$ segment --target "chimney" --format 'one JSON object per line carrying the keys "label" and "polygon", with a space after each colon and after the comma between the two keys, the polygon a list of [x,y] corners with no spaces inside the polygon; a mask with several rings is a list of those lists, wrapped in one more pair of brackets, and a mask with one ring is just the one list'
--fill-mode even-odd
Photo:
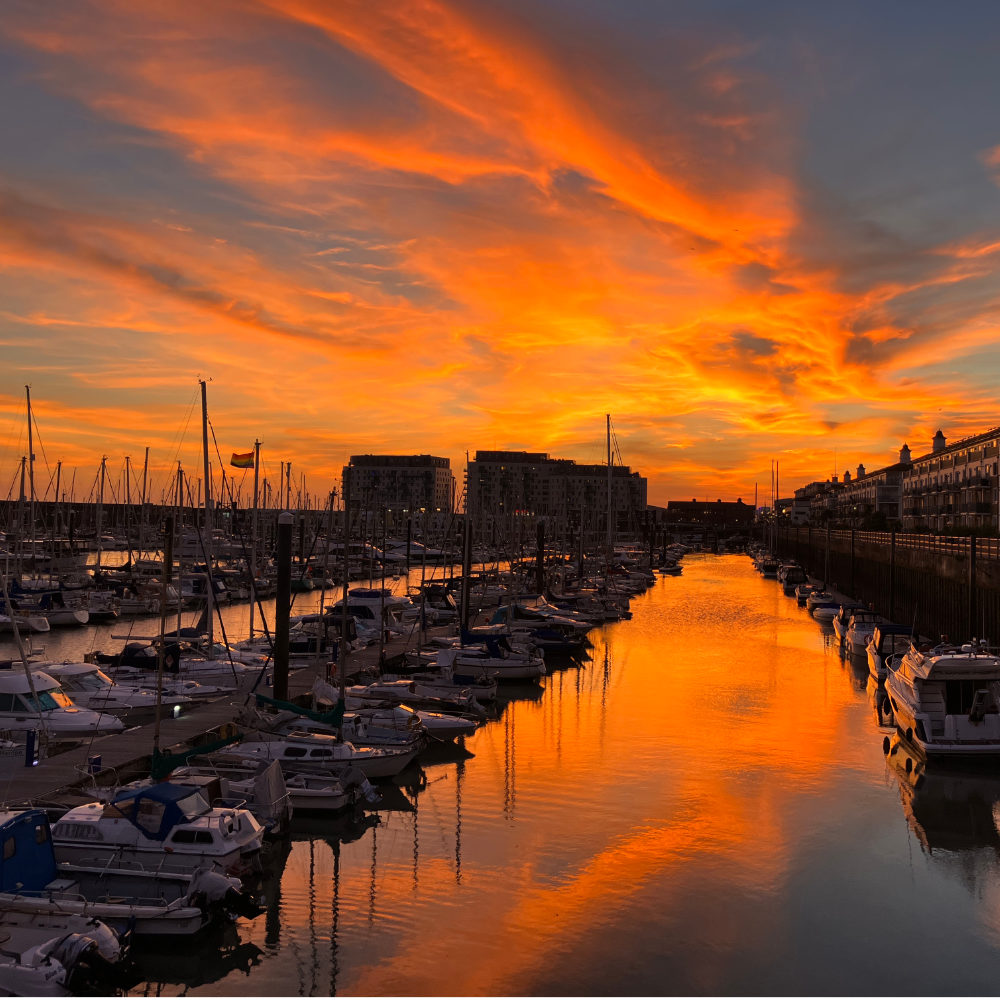
{"label": "chimney", "polygon": [[899,462],[902,464],[911,464],[912,460],[910,450],[907,444],[905,442],[899,453]]}
{"label": "chimney", "polygon": [[856,475],[858,479],[862,477],[867,473],[863,464],[859,464],[857,468]]}
{"label": "chimney", "polygon": [[839,481],[838,477],[835,473],[832,478],[831,482],[836,485]]}
{"label": "chimney", "polygon": [[935,453],[939,452],[945,449],[946,445],[946,440],[941,430],[939,429],[934,436],[932,444],[932,452]]}
{"label": "chimney", "polygon": [[849,470],[845,470],[843,481],[846,485],[851,482],[851,474]]}

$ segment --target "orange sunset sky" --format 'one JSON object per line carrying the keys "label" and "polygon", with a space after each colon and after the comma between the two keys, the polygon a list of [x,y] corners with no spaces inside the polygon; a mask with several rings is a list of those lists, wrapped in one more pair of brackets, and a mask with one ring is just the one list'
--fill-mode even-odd
{"label": "orange sunset sky", "polygon": [[859,4],[558,0],[198,0],[7,0],[0,24],[0,406],[0,497],[10,493],[26,443],[24,385],[29,382],[39,431],[37,491],[43,493],[58,460],[85,498],[102,454],[114,474],[150,447],[154,499],[179,461],[199,475],[198,377],[208,378],[211,423],[223,457],[261,438],[269,476],[286,460],[314,494],[330,490],[351,452],[446,454],[460,479],[467,449],[536,449],[587,463],[604,460],[604,413],[612,413],[622,460],[648,477],[651,503],[689,497],[768,498],[771,459],[780,460],[782,492],[864,462],[869,469],[893,462],[903,440],[922,455],[939,425],[950,440],[999,424],[996,264],[1000,261],[1000,75],[995,54],[1000,8],[970,1],[953,10],[916,0]]}

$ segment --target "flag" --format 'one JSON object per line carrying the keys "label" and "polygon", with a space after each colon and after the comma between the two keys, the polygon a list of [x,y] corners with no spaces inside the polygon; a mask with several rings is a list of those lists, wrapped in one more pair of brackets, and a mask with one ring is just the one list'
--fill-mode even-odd
{"label": "flag", "polygon": [[230,464],[232,467],[245,469],[254,467],[254,451],[246,453],[239,453],[233,452],[231,457]]}

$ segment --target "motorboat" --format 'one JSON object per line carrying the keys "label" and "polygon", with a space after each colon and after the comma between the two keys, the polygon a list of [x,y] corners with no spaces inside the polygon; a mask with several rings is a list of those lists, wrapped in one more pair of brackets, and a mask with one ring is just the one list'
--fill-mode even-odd
{"label": "motorboat", "polygon": [[504,637],[495,638],[487,637],[481,645],[444,649],[438,652],[435,663],[439,666],[449,666],[457,673],[474,677],[494,678],[498,681],[512,681],[535,680],[546,674],[543,657],[515,650]]}
{"label": "motorboat", "polygon": [[884,622],[877,624],[866,646],[866,652],[870,676],[880,684],[884,682],[887,671],[886,664],[892,660],[901,658],[908,652],[910,647],[917,639],[912,626]]}
{"label": "motorboat", "polygon": [[398,750],[368,746],[358,746],[326,734],[292,732],[281,736],[258,732],[258,739],[246,739],[214,755],[215,759],[280,761],[283,770],[325,772],[340,765],[356,766],[369,779],[391,778],[404,769],[417,755],[417,749]]}
{"label": "motorboat", "polygon": [[42,915],[70,915],[101,921],[120,934],[127,932],[145,936],[172,936],[196,934],[219,916],[256,914],[257,908],[244,892],[240,880],[208,869],[185,872],[151,872],[135,866],[115,867],[105,862],[86,864],[58,863],[55,857],[48,819],[43,810],[31,809],[0,813],[0,840],[7,844],[0,865],[0,912]]}
{"label": "motorboat", "polygon": [[945,644],[933,648],[912,646],[900,659],[886,663],[885,689],[898,731],[920,754],[929,759],[994,758],[1000,755],[1000,657],[980,643],[968,643],[959,647]]}
{"label": "motorboat", "polygon": [[806,607],[809,612],[816,620],[827,624],[831,623],[836,616],[840,607],[840,600],[825,591],[818,591],[807,598]]}
{"label": "motorboat", "polygon": [[852,656],[861,657],[865,656],[868,642],[878,624],[884,620],[877,614],[869,610],[856,610],[852,616],[844,641],[845,650]]}
{"label": "motorboat", "polygon": [[[192,680],[200,684],[223,688],[231,692],[248,687],[255,681],[260,670],[228,657],[208,659],[194,654],[189,645],[178,642],[168,642],[163,650],[163,667],[165,680]],[[95,654],[96,662],[111,669],[114,679],[120,683],[134,683],[147,686],[155,685],[159,667],[160,656],[157,644],[128,643],[119,654]]]}
{"label": "motorboat", "polygon": [[832,622],[834,632],[842,643],[847,633],[854,612],[861,609],[865,606],[855,602],[841,604],[835,617]]}
{"label": "motorboat", "polygon": [[[360,769],[348,766],[338,769],[335,775],[311,774],[307,772],[286,771],[276,762],[263,765],[263,769],[277,766],[282,772],[283,786],[294,815],[335,813],[359,804],[378,805],[381,800],[380,794],[371,784]],[[230,793],[251,796],[262,769],[262,762],[257,760],[242,760],[209,754],[174,772],[174,777],[183,780],[195,775],[224,778]]]}
{"label": "motorboat", "polygon": [[[175,767],[170,773],[170,783],[198,792],[214,808],[247,808],[260,825],[266,836],[279,836],[288,832],[293,814],[291,798],[287,791],[280,765],[276,762],[256,762],[254,766],[240,769],[238,774],[232,767],[225,773],[188,764]],[[150,778],[128,783],[124,788],[150,787],[155,782]]]}
{"label": "motorboat", "polygon": [[240,875],[257,865],[264,830],[247,809],[234,807],[213,808],[198,791],[166,781],[152,786],[120,790],[110,802],[91,802],[71,809],[55,822],[52,832],[57,860],[76,862],[100,860],[107,862],[135,862],[146,868],[191,870],[211,864],[223,872]]}
{"label": "motorboat", "polygon": [[110,927],[97,919],[68,913],[26,913],[14,910],[0,912],[0,987],[5,995],[22,996],[111,995],[115,970],[126,954],[119,937]]}
{"label": "motorboat", "polygon": [[810,595],[818,589],[815,585],[804,583],[798,585],[795,589],[794,593],[796,597],[799,606],[805,606]]}
{"label": "motorboat", "polygon": [[124,724],[113,715],[77,707],[56,679],[42,671],[32,671],[30,678],[23,670],[19,662],[6,669],[0,670],[0,731],[9,734],[43,731],[50,740],[69,740],[117,733],[124,730]]}
{"label": "motorboat", "polygon": [[95,664],[85,663],[38,663],[37,667],[59,682],[64,690],[79,706],[114,715],[132,725],[150,721],[155,718],[157,702],[161,704],[161,718],[176,717],[183,708],[189,707],[193,700],[185,695],[176,693],[158,698],[155,691],[135,686],[116,683]]}
{"label": "motorboat", "polygon": [[778,574],[778,580],[782,585],[783,591],[786,596],[794,596],[796,587],[807,582],[807,576],[804,569],[796,563],[790,564],[783,564],[779,567]]}

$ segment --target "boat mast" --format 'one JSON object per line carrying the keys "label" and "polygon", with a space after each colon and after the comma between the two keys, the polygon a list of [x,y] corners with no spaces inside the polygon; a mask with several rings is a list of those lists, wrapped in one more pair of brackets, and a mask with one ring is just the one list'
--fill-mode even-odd
{"label": "boat mast", "polygon": [[35,508],[34,463],[32,414],[31,410],[30,385],[25,385],[27,408],[28,432],[28,471],[29,493],[29,531],[31,538],[32,578],[36,577],[35,528]]}
{"label": "boat mast", "polygon": [[147,509],[146,505],[147,501],[148,469],[149,448],[148,445],[145,449],[142,486],[140,524],[138,545],[139,555],[141,557],[147,531]]}
{"label": "boat mast", "polygon": [[96,570],[99,574],[101,567],[102,540],[103,506],[107,456],[102,456],[99,472],[99,487],[98,502],[96,518],[96,537],[97,549]]}
{"label": "boat mast", "polygon": [[182,587],[183,555],[181,542],[183,538],[183,519],[182,515],[183,505],[184,475],[181,463],[178,460],[176,491],[175,538],[177,549],[178,572],[177,577],[177,630],[179,635],[182,624]]}
{"label": "boat mast", "polygon": [[254,635],[255,613],[255,607],[257,599],[256,587],[257,571],[258,523],[260,451],[260,440],[254,440],[254,490],[251,532],[251,554],[250,615],[249,634],[251,641]]}
{"label": "boat mast", "polygon": [[606,421],[607,453],[607,544],[609,559],[613,548],[612,507],[612,458],[610,414],[606,414]]}
{"label": "boat mast", "polygon": [[200,379],[202,411],[203,467],[205,484],[203,517],[204,531],[204,554],[206,562],[206,597],[207,641],[209,650],[213,647],[214,635],[213,621],[214,607],[213,579],[211,564],[211,512],[212,508],[211,493],[211,482],[209,474],[208,426],[207,403],[207,382]]}

